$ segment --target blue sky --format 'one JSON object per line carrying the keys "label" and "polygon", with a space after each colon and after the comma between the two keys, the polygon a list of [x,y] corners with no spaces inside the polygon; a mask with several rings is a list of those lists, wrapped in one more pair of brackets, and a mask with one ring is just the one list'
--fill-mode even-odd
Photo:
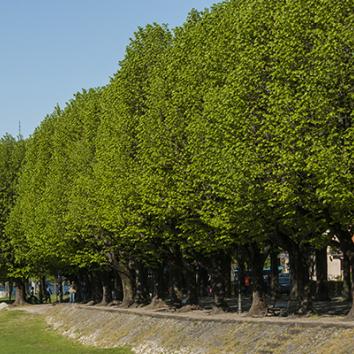
{"label": "blue sky", "polygon": [[132,0],[127,1],[117,0],[0,0],[0,137],[7,132],[13,135],[17,135],[20,120],[22,134],[27,138],[46,115],[51,112],[58,102],[62,107],[80,89],[105,85],[118,67],[118,61],[122,59],[127,45],[137,27],[154,22],[165,23],[172,27],[181,25],[192,8],[203,9],[219,1],[217,0]]}

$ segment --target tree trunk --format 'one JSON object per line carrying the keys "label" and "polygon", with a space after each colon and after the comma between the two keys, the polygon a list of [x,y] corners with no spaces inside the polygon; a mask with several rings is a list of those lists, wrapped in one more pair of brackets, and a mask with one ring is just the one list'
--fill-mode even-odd
{"label": "tree trunk", "polygon": [[[80,278],[80,293],[81,301],[84,303],[86,303],[93,299],[91,285],[92,287],[92,282],[90,280],[89,275],[85,271]],[[94,285],[95,283],[95,282],[93,283]]]}
{"label": "tree trunk", "polygon": [[168,289],[166,279],[165,268],[161,264],[157,269],[153,269],[152,272],[151,284],[153,289],[152,290],[152,296],[150,304],[148,304],[146,308],[150,309],[167,308],[168,306],[166,300],[168,293]]}
{"label": "tree trunk", "polygon": [[153,270],[153,296],[151,302],[148,306],[150,308],[164,308],[168,306],[165,301],[168,294],[167,277],[165,263],[161,263],[157,268]]}
{"label": "tree trunk", "polygon": [[25,283],[23,279],[18,279],[15,281],[16,287],[16,296],[15,300],[14,305],[22,305],[27,304],[26,298]]}
{"label": "tree trunk", "polygon": [[102,298],[100,304],[100,305],[105,306],[112,302],[112,288],[111,283],[110,272],[106,271],[105,270],[102,274],[101,278],[102,288]]}
{"label": "tree trunk", "polygon": [[165,264],[162,264],[153,272],[154,276],[154,294],[156,298],[165,300],[164,299],[166,298],[168,292],[167,289],[165,275]]}
{"label": "tree trunk", "polygon": [[252,271],[252,303],[248,315],[253,316],[265,316],[267,312],[267,306],[265,292],[265,286],[263,276],[263,270],[264,264],[267,254],[260,251],[259,247],[255,244],[248,245],[248,252],[249,260]]}
{"label": "tree trunk", "polygon": [[351,269],[351,286],[352,304],[351,309],[347,315],[346,318],[349,320],[354,321],[354,252],[351,252],[349,250],[347,254],[350,261]]}
{"label": "tree trunk", "polygon": [[351,291],[351,276],[350,265],[350,261],[347,255],[344,252],[343,257],[343,284],[342,297],[346,300],[350,301],[352,300]]}
{"label": "tree trunk", "polygon": [[147,285],[148,272],[146,268],[143,265],[139,264],[136,269],[136,282],[135,303],[139,305],[145,305],[149,303],[150,301],[149,293]]}
{"label": "tree trunk", "polygon": [[291,275],[292,284],[292,288],[290,294],[288,307],[288,311],[291,313],[295,312],[301,314],[305,314],[312,311],[312,300],[309,275],[309,257],[308,250],[303,247],[300,249],[296,244],[292,244],[294,245],[288,249]]}
{"label": "tree trunk", "polygon": [[60,279],[58,284],[59,290],[58,288],[59,296],[59,302],[62,303],[63,301],[64,296],[63,292],[64,294],[63,287],[63,282],[61,278]]}
{"label": "tree trunk", "polygon": [[39,302],[42,304],[44,302],[45,294],[45,277],[43,276],[41,276],[39,280]]}
{"label": "tree trunk", "polygon": [[252,297],[252,302],[251,307],[248,312],[249,317],[250,316],[257,317],[262,317],[266,315],[267,313],[267,305],[263,290],[264,289],[261,289],[259,285],[253,284]]}
{"label": "tree trunk", "polygon": [[324,301],[328,301],[329,299],[329,295],[327,282],[328,278],[327,277],[328,273],[327,256],[327,247],[325,247],[319,250],[316,250],[316,296],[317,300]]}
{"label": "tree trunk", "polygon": [[126,308],[131,306],[134,302],[134,296],[135,290],[134,283],[135,281],[131,271],[128,265],[123,261],[119,261],[117,264],[117,268],[119,275],[121,279],[123,294],[123,300],[121,306]]}
{"label": "tree trunk", "polygon": [[352,306],[347,316],[347,320],[354,320],[354,236],[351,229],[347,228],[342,228],[341,225],[335,225],[334,229],[337,236],[339,240],[339,244],[344,256],[344,259],[347,258],[349,264],[349,268],[347,271],[347,282],[352,284],[347,284],[350,291],[350,295],[352,302]]}
{"label": "tree trunk", "polygon": [[272,302],[275,302],[279,292],[279,269],[280,261],[278,257],[278,251],[274,251],[270,253],[271,265],[270,285],[271,297]]}
{"label": "tree trunk", "polygon": [[168,289],[169,297],[173,306],[177,308],[181,307],[182,305],[184,295],[183,291],[185,291],[185,287],[184,276],[185,272],[182,261],[181,257],[178,252],[169,265],[169,276],[168,283],[169,281]]}
{"label": "tree trunk", "polygon": [[114,281],[113,279],[114,285],[113,284],[114,289],[113,292],[114,294],[113,299],[116,301],[122,301],[123,299],[123,293],[122,282],[118,272],[114,272]]}
{"label": "tree trunk", "polygon": [[[98,303],[101,301],[102,297],[102,283],[100,277],[97,273],[98,272],[94,272],[90,273],[90,293],[91,293],[89,297],[91,299],[90,303],[95,302],[93,303]],[[76,296],[78,297],[78,301],[82,301],[82,286],[81,282],[77,282],[79,287]]]}
{"label": "tree trunk", "polygon": [[227,297],[231,297],[232,293],[231,273],[231,257],[228,255],[227,255],[222,259],[224,259],[223,266],[224,279],[225,287],[225,296]]}
{"label": "tree trunk", "polygon": [[198,295],[203,297],[208,296],[208,273],[204,266],[203,265],[199,263],[198,268]]}
{"label": "tree trunk", "polygon": [[8,282],[9,292],[9,302],[13,301],[12,300],[13,288],[13,282],[11,281]]}
{"label": "tree trunk", "polygon": [[184,264],[183,270],[186,283],[187,297],[185,300],[184,305],[198,305],[199,301],[198,291],[198,287],[196,274],[196,270],[193,266],[188,264],[188,265]]}
{"label": "tree trunk", "polygon": [[[310,267],[310,249],[308,245],[304,244],[300,244],[285,233],[281,231],[277,224],[277,230],[276,235],[277,241],[282,247],[288,251],[289,255],[291,287],[288,305],[288,313],[295,313],[304,314],[313,310],[312,303],[312,296],[310,284],[310,275],[309,271]],[[304,235],[302,239],[306,240],[311,235]]]}

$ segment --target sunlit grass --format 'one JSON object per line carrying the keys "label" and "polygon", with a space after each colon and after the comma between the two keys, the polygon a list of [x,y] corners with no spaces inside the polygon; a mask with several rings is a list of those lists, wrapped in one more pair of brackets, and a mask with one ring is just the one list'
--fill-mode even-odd
{"label": "sunlit grass", "polygon": [[85,346],[70,340],[62,336],[47,328],[43,318],[39,315],[35,315],[19,311],[12,310],[10,311],[4,310],[0,312],[0,354],[37,354],[62,353],[69,354],[73,353],[78,354],[130,354],[131,350],[124,348],[102,349]]}

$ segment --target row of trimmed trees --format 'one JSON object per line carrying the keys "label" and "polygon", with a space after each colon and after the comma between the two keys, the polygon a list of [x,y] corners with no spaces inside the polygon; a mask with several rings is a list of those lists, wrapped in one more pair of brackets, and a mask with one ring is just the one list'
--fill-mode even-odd
{"label": "row of trimmed trees", "polygon": [[[209,278],[213,290],[215,306],[222,309],[226,306],[224,299],[231,256],[252,271],[253,299],[250,314],[264,314],[267,306],[262,272],[266,258],[282,250],[289,252],[293,290],[291,295],[296,301],[298,311],[305,312],[311,309],[310,264],[315,253],[319,256],[328,245],[340,248],[348,265],[346,283],[354,292],[353,181],[353,24],[353,0],[229,0],[203,12],[191,11],[184,25],[171,31],[165,26],[154,24],[139,29],[130,43],[118,70],[107,86],[78,93],[62,110],[58,106],[25,142],[6,136],[1,141],[1,239],[1,270],[6,277],[16,280],[19,294],[25,278],[50,274],[66,274],[81,283],[87,298],[96,296],[88,284],[100,284],[103,302],[109,302],[111,278],[119,276],[124,304],[145,303],[162,301],[196,304],[202,287],[198,282]],[[7,154],[7,145],[13,146],[13,153]]]}

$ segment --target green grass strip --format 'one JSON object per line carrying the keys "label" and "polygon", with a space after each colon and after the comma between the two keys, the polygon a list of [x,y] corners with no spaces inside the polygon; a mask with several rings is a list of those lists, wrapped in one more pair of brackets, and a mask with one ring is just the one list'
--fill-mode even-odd
{"label": "green grass strip", "polygon": [[10,310],[12,311],[0,311],[0,354],[51,354],[62,353],[69,354],[73,353],[78,354],[129,354],[133,353],[129,349],[121,348],[103,349],[82,345],[62,336],[47,328],[44,319],[39,315],[34,315],[20,311]]}

